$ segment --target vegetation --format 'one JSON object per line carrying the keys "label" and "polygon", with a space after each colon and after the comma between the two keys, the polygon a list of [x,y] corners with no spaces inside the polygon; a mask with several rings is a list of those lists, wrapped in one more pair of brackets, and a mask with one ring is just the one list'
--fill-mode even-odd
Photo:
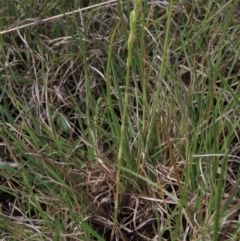
{"label": "vegetation", "polygon": [[0,103],[0,240],[95,240],[104,241],[123,240],[168,240],[211,241],[240,240],[240,127],[240,60],[239,56],[240,38],[240,6],[237,0],[221,1],[150,1],[146,0],[124,1],[71,1],[63,0],[33,1],[29,0],[17,1],[1,1],[0,22]]}

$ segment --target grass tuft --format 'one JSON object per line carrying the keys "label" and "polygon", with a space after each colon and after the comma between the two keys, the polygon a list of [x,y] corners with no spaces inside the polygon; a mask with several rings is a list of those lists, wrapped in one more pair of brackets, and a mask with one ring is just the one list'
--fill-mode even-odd
{"label": "grass tuft", "polygon": [[193,3],[174,1],[83,1],[37,1],[24,0],[20,2],[2,1],[0,15],[0,182],[0,240],[102,240],[106,241],[121,240],[185,240],[198,241],[203,240],[220,241],[240,239],[239,217],[240,203],[239,189],[240,181],[239,167],[240,159],[240,125],[239,20],[240,5],[237,0],[215,2],[197,1]]}

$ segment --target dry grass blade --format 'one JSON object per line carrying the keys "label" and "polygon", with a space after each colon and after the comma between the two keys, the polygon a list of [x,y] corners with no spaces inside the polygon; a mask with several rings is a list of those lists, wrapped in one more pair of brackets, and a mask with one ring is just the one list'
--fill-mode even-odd
{"label": "dry grass blade", "polygon": [[[108,0],[108,1],[101,3],[97,4],[87,7],[69,12],[68,12],[51,17],[43,19],[34,18],[30,18],[23,20],[26,21],[30,21],[33,23],[26,24],[8,29],[6,30],[0,31],[0,35],[4,34],[18,30],[26,28],[33,26],[37,24],[49,24],[49,22],[51,22],[60,18],[62,18],[66,16],[75,14],[80,12],[89,10],[93,8],[95,8],[109,4],[118,1],[116,0]],[[20,22],[19,24],[21,24]]]}

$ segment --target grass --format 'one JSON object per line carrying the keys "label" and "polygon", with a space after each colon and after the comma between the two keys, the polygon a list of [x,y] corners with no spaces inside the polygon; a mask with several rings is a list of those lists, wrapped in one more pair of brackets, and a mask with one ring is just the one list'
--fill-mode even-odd
{"label": "grass", "polygon": [[0,24],[1,71],[0,82],[0,144],[1,154],[0,171],[0,240],[110,240],[159,240],[220,241],[240,239],[239,217],[240,203],[239,188],[240,174],[239,170],[240,156],[240,124],[239,21],[239,3],[235,0],[218,3],[200,1],[182,4],[175,0],[150,2],[145,0],[132,2],[113,1],[104,3],[100,1],[42,1],[38,3],[28,0],[19,2],[1,1]]}

